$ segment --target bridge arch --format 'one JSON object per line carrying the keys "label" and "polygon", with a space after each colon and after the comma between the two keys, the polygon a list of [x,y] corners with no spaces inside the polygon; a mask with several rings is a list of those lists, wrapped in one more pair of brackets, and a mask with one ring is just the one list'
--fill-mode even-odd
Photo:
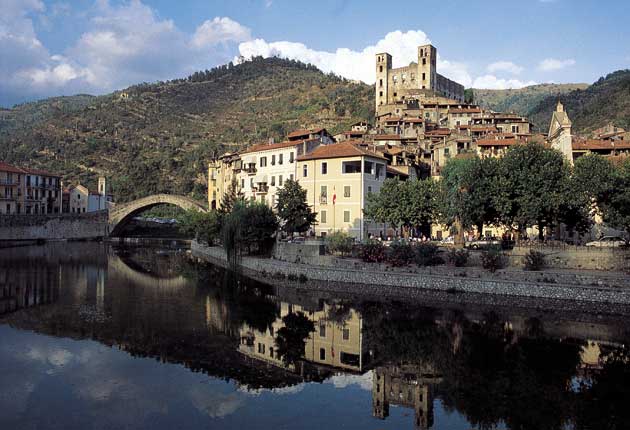
{"label": "bridge arch", "polygon": [[109,211],[110,236],[118,236],[128,222],[139,213],[158,205],[169,204],[177,206],[185,210],[196,209],[203,212],[207,212],[207,208],[199,202],[185,196],[165,194],[156,194],[126,203],[117,205]]}

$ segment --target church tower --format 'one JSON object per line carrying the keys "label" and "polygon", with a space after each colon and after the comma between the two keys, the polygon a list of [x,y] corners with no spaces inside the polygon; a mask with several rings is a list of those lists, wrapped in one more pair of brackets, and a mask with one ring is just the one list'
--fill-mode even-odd
{"label": "church tower", "polygon": [[98,182],[98,194],[102,196],[107,196],[107,182],[105,177],[99,177]]}
{"label": "church tower", "polygon": [[437,56],[437,51],[435,47],[429,44],[427,45],[418,46],[418,75],[417,79],[420,89],[425,89],[434,90],[437,82],[437,70],[436,66]]}
{"label": "church tower", "polygon": [[548,134],[548,139],[552,148],[561,151],[571,165],[573,163],[571,128],[572,124],[566,112],[562,103],[558,101],[556,109],[553,113]]}

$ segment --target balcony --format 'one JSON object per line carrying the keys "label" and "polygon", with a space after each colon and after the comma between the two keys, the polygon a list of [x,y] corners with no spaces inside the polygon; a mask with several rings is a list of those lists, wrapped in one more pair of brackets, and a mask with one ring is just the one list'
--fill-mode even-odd
{"label": "balcony", "polygon": [[0,186],[15,186],[19,185],[19,182],[17,180],[11,179],[0,179]]}
{"label": "balcony", "polygon": [[264,194],[268,193],[269,187],[266,185],[261,184],[258,186],[253,188],[255,193],[258,194]]}

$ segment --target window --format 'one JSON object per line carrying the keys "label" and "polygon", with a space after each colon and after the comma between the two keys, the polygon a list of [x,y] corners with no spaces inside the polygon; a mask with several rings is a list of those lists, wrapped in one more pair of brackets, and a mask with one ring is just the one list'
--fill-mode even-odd
{"label": "window", "polygon": [[378,163],[376,164],[375,175],[375,179],[378,180],[382,177],[386,176],[385,175],[385,165]]}
{"label": "window", "polygon": [[291,152],[289,155],[289,163],[293,163],[294,161],[294,152]]}
{"label": "window", "polygon": [[343,162],[342,165],[342,173],[347,174],[356,173],[360,173],[361,171],[361,161],[350,161],[348,162]]}
{"label": "window", "polygon": [[513,124],[512,129],[512,133],[519,133],[519,126],[514,126]]}
{"label": "window", "polygon": [[321,210],[323,211],[320,211],[320,223],[322,224],[326,224],[327,222],[327,212],[325,210]]}
{"label": "window", "polygon": [[447,147],[445,148],[444,149],[444,155],[447,156],[449,155],[449,148]]}
{"label": "window", "polygon": [[365,161],[364,164],[364,171],[365,173],[374,174],[374,163],[370,161]]}
{"label": "window", "polygon": [[349,221],[350,223],[350,212],[349,210],[345,210],[344,213],[344,222],[348,223]]}
{"label": "window", "polygon": [[326,337],[326,324],[324,321],[320,321],[319,326],[319,336],[322,337]]}
{"label": "window", "polygon": [[326,353],[324,348],[320,348],[320,360],[325,360],[326,358]]}
{"label": "window", "polygon": [[283,186],[283,176],[281,175],[279,175],[278,180],[278,184],[279,186]]}
{"label": "window", "polygon": [[305,165],[303,165],[303,177],[307,177],[308,175],[308,167],[305,163]]}
{"label": "window", "polygon": [[270,357],[273,358],[274,356],[274,351],[273,347],[270,347],[269,352]]}
{"label": "window", "polygon": [[397,97],[397,93],[395,91],[393,94],[394,97]]}
{"label": "window", "polygon": [[347,198],[351,197],[351,186],[344,186],[344,197]]}
{"label": "window", "polygon": [[250,189],[253,189],[254,187],[254,179],[252,178],[250,178]]}
{"label": "window", "polygon": [[425,81],[426,79],[426,73],[422,73],[422,80]]}
{"label": "window", "polygon": [[321,186],[320,191],[320,196],[325,197],[327,197],[327,186]]}
{"label": "window", "polygon": [[348,328],[344,328],[343,331],[343,340],[349,340],[350,334],[350,330]]}
{"label": "window", "polygon": [[241,187],[242,189],[245,188],[245,179],[242,179],[241,182]]}
{"label": "window", "polygon": [[383,91],[380,91],[379,94],[380,97],[384,96],[383,95]]}
{"label": "window", "polygon": [[291,174],[290,173],[289,178],[292,182],[294,180],[294,176],[295,175]]}
{"label": "window", "polygon": [[275,176],[271,176],[271,186],[275,186]]}
{"label": "window", "polygon": [[368,194],[372,193],[372,187],[370,186],[367,187]]}
{"label": "window", "polygon": [[379,72],[382,72],[383,70],[383,66],[381,66],[383,65],[379,66]]}
{"label": "window", "polygon": [[[383,81],[381,78],[379,81],[379,86],[382,87],[383,85]],[[382,66],[381,67],[382,69]]]}
{"label": "window", "polygon": [[267,163],[267,157],[261,157],[260,160],[260,167],[266,167]]}
{"label": "window", "polygon": [[276,157],[275,154],[271,156],[271,165],[275,165],[276,161]]}
{"label": "window", "polygon": [[422,60],[422,64],[425,65],[426,65],[426,58],[423,58]]}
{"label": "window", "polygon": [[327,162],[322,162],[321,167],[321,172],[323,175],[327,174]]}

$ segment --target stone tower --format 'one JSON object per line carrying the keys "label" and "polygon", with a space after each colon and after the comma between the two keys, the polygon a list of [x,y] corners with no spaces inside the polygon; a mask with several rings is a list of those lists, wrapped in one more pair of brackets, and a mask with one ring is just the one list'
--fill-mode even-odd
{"label": "stone tower", "polygon": [[435,47],[429,44],[427,45],[418,46],[418,81],[420,89],[428,89],[432,90],[435,89],[437,80],[437,70],[436,66],[437,56],[437,51]]}
{"label": "stone tower", "polygon": [[376,72],[375,95],[376,111],[378,116],[379,106],[388,104],[389,102],[388,85],[389,73],[392,68],[392,56],[387,53],[376,54]]}
{"label": "stone tower", "polygon": [[102,196],[106,196],[107,194],[107,182],[105,177],[99,177],[98,182],[98,193]]}
{"label": "stone tower", "polygon": [[572,125],[567,113],[565,111],[562,103],[558,101],[556,109],[553,113],[548,134],[548,139],[552,148],[560,151],[566,158],[570,164],[573,164],[571,127]]}

